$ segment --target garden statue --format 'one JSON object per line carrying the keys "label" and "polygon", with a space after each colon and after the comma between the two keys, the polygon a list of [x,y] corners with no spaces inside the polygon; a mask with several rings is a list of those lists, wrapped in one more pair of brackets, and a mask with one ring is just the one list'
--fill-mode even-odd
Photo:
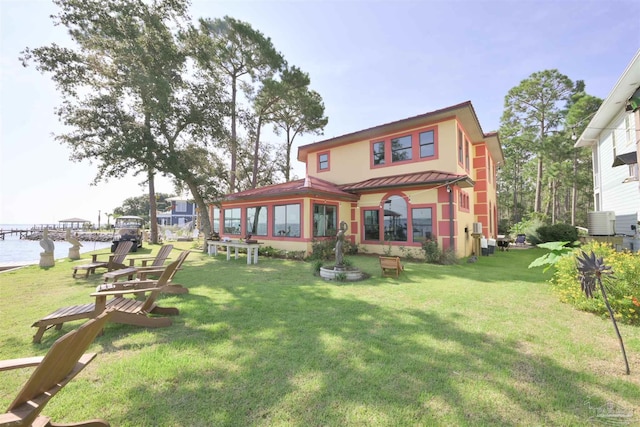
{"label": "garden statue", "polygon": [[335,268],[336,270],[344,268],[343,261],[343,253],[344,235],[348,227],[346,221],[341,221],[336,237],[337,238],[335,250],[335,258],[336,256]]}
{"label": "garden statue", "polygon": [[39,267],[51,267],[55,265],[54,256],[54,242],[48,236],[48,228],[43,229],[43,235],[39,245],[45,250],[40,253],[40,260]]}
{"label": "garden statue", "polygon": [[83,245],[71,234],[71,229],[66,229],[66,235],[65,240],[72,245],[69,249],[68,258],[72,260],[76,260],[80,259],[80,252],[79,248]]}

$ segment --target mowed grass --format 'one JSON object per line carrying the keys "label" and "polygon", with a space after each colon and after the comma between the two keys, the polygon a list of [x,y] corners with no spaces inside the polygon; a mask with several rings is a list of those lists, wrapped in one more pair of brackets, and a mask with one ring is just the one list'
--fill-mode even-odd
{"label": "mowed grass", "polygon": [[[372,276],[368,280],[350,283],[326,282],[312,274],[311,263],[262,258],[258,265],[247,266],[245,257],[227,262],[225,256],[212,257],[199,253],[192,254],[174,280],[190,288],[188,295],[162,295],[160,305],[181,309],[172,326],[154,330],[110,323],[91,348],[99,357],[47,405],[44,412],[60,423],[102,417],[115,426],[365,426],[589,425],[614,412],[631,414],[631,425],[640,425],[640,329],[621,324],[632,372],[625,376],[623,362],[611,322],[558,302],[545,281],[551,276],[540,269],[527,270],[527,265],[545,251],[532,249],[500,252],[471,264],[440,266],[408,261],[400,278],[381,278],[376,256],[350,256],[351,262]],[[61,331],[47,330],[41,344],[31,344],[32,322],[61,306],[90,302],[89,293],[101,282],[100,275],[71,279],[71,261],[61,261],[47,271],[36,266],[0,274],[0,359],[42,355],[57,338],[83,322],[66,323]],[[7,406],[32,370],[0,372],[0,406]],[[175,245],[189,249],[189,243]]]}

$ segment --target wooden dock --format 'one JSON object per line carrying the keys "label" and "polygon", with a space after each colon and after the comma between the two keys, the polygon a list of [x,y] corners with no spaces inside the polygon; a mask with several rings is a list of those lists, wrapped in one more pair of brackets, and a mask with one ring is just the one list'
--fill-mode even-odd
{"label": "wooden dock", "polygon": [[33,232],[32,230],[18,229],[12,229],[8,230],[0,230],[0,240],[5,240],[5,236],[10,235],[18,234],[20,239],[23,239]]}
{"label": "wooden dock", "polygon": [[20,239],[25,239],[30,235],[36,232],[41,232],[46,228],[52,231],[64,229],[65,228],[60,226],[56,225],[43,224],[45,225],[35,225],[30,228],[26,229],[0,229],[0,240],[5,240],[5,236],[17,234]]}

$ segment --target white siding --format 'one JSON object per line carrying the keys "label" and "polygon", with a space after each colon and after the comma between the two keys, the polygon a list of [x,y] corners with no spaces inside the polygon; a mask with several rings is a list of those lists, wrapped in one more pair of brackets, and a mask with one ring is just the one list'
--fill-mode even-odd
{"label": "white siding", "polygon": [[635,128],[634,115],[622,112],[609,123],[606,129],[601,132],[598,147],[599,162],[598,167],[599,171],[595,171],[595,176],[599,176],[600,181],[601,203],[600,209],[606,211],[615,211],[617,216],[637,213],[640,209],[640,193],[637,181],[628,181],[629,175],[629,168],[625,165],[612,167],[614,159],[614,149],[613,145],[615,137],[616,155],[630,152],[635,149],[635,132],[628,130]]}

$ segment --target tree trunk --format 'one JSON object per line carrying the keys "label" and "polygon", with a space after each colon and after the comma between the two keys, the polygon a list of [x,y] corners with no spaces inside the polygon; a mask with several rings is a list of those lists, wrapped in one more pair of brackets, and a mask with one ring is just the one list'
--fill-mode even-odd
{"label": "tree trunk", "polygon": [[231,115],[231,141],[230,148],[231,160],[229,182],[230,194],[235,192],[236,177],[237,157],[237,141],[236,118],[236,110],[237,84],[236,79],[234,76],[232,79],[232,99],[231,103],[232,108]]}
{"label": "tree trunk", "polygon": [[542,194],[542,182],[543,162],[542,155],[538,153],[537,166],[536,188],[535,195],[534,212],[541,212],[542,204],[541,196]]}
{"label": "tree trunk", "polygon": [[156,202],[154,176],[155,176],[153,164],[154,164],[152,151],[151,148],[153,145],[153,136],[151,132],[151,115],[147,111],[145,114],[145,132],[144,136],[147,148],[147,168],[149,192],[150,216],[150,239],[152,244],[158,244],[157,207]]}
{"label": "tree trunk", "polygon": [[260,137],[262,122],[262,115],[258,115],[258,120],[256,133],[256,137],[254,149],[253,168],[252,175],[252,187],[254,190],[257,186],[257,182],[259,158],[259,153]]}
{"label": "tree trunk", "polygon": [[205,244],[203,246],[203,251],[205,254],[208,250],[206,242],[210,235],[212,230],[211,223],[209,216],[208,207],[204,200],[200,194],[196,185],[190,180],[185,180],[185,182],[189,188],[197,207],[199,211],[199,224],[201,225],[200,230],[203,231]]}
{"label": "tree trunk", "polygon": [[551,182],[551,223],[552,225],[556,223],[557,215],[557,183],[555,177]]}
{"label": "tree trunk", "polygon": [[291,163],[290,158],[292,145],[292,141],[290,141],[290,130],[288,127],[286,132],[287,144],[286,151],[285,168],[284,172],[285,176],[285,181],[288,182],[290,181],[290,175]]}
{"label": "tree trunk", "polygon": [[148,171],[148,185],[149,191],[150,213],[150,239],[152,244],[158,244],[158,233],[157,210],[157,205],[155,191],[155,184],[154,180],[155,174],[153,168],[149,166]]}

